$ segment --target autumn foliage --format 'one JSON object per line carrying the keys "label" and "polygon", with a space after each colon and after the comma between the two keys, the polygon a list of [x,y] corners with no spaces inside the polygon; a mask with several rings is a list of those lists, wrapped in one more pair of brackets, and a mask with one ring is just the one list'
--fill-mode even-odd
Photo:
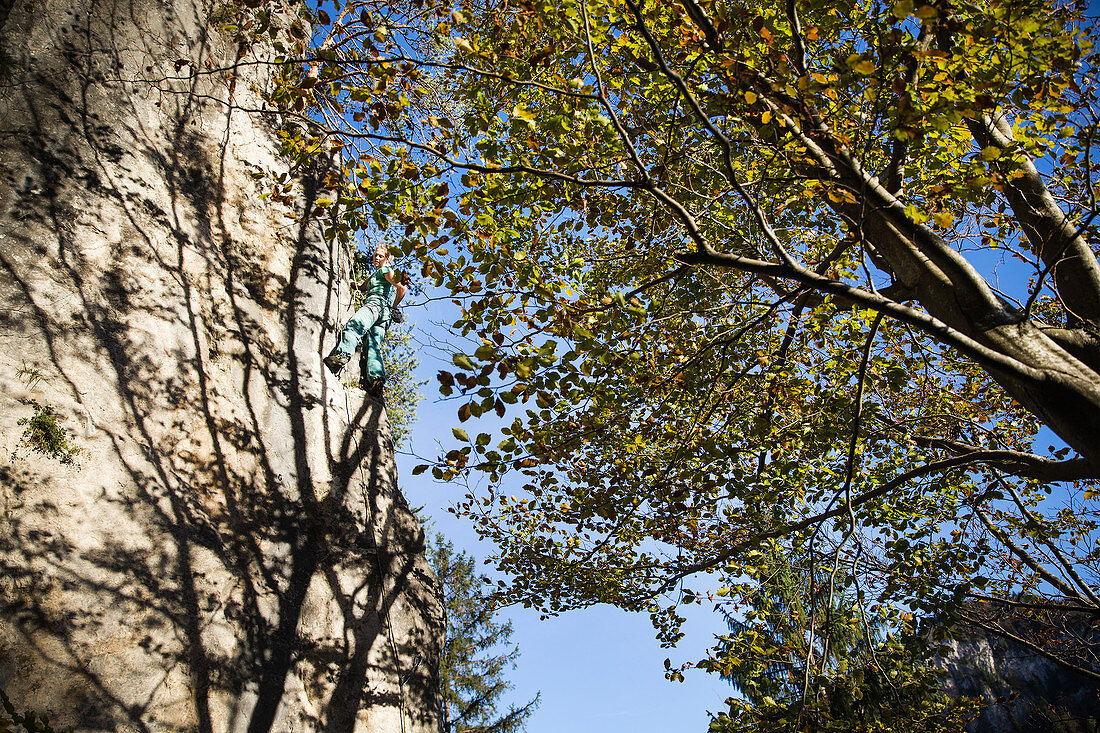
{"label": "autumn foliage", "polygon": [[[334,155],[323,211],[331,238],[349,240],[388,228],[430,283],[456,301],[453,334],[467,343],[438,377],[441,394],[456,400],[456,445],[423,471],[472,487],[457,508],[497,545],[496,567],[514,580],[499,597],[553,613],[600,602],[651,612],[662,644],[678,641],[681,604],[716,604],[737,619],[758,610],[776,557],[797,558],[793,579],[808,606],[801,666],[806,682],[776,704],[804,723],[814,700],[855,672],[829,662],[827,601],[843,597],[869,660],[890,635],[922,646],[970,600],[1007,604],[1022,592],[1098,613],[1095,488],[1100,471],[1100,272],[1096,257],[1096,24],[1083,5],[1014,0],[873,3],[608,0],[516,0],[451,6],[355,2],[338,7],[339,17],[301,8],[301,37],[271,30],[283,59],[281,105],[287,151],[305,160]],[[500,434],[468,429],[472,419],[500,415]]]}

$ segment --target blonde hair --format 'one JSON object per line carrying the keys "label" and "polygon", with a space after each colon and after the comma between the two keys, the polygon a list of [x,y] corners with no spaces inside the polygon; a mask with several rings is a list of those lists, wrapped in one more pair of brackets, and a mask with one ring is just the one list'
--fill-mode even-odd
{"label": "blonde hair", "polygon": [[392,252],[387,245],[380,243],[375,248],[375,253],[380,248],[385,248],[385,258],[379,266],[380,267],[390,263],[394,261],[394,256]]}

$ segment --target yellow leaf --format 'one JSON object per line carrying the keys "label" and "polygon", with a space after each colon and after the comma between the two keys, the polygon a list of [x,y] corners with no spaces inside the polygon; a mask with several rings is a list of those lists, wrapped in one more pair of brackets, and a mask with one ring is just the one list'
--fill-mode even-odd
{"label": "yellow leaf", "polygon": [[937,17],[939,10],[933,6],[929,5],[924,5],[917,9],[912,13],[923,20],[931,19]]}
{"label": "yellow leaf", "polygon": [[512,117],[528,122],[533,121],[536,117],[536,113],[533,111],[528,109],[526,105],[522,103],[515,105],[512,111]]}
{"label": "yellow leaf", "polygon": [[772,118],[772,114],[770,110],[767,110],[762,113],[761,120],[764,125],[770,122]]}
{"label": "yellow leaf", "polygon": [[868,75],[874,73],[876,69],[874,63],[869,60],[862,60],[852,65],[852,69],[856,72],[863,75]]}
{"label": "yellow leaf", "polygon": [[933,217],[936,225],[942,228],[948,228],[952,225],[954,218],[950,212],[936,212]]}
{"label": "yellow leaf", "polygon": [[993,146],[987,146],[981,151],[980,156],[983,160],[990,161],[1000,158],[1001,152],[1000,148]]}
{"label": "yellow leaf", "polygon": [[452,432],[455,438],[462,441],[469,442],[469,437],[465,430],[458,428],[452,428]]}
{"label": "yellow leaf", "polygon": [[759,96],[755,93],[750,91],[745,93],[745,100],[750,104],[754,104],[757,100]]}
{"label": "yellow leaf", "polygon": [[900,0],[893,6],[893,14],[899,19],[903,20],[912,12],[914,4],[912,0]]}

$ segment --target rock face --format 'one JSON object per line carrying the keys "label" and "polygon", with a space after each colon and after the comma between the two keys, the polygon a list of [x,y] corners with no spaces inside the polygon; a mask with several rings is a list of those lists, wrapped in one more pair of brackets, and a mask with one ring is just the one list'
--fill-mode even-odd
{"label": "rock face", "polygon": [[[1100,685],[1018,645],[969,626],[964,640],[950,642],[938,665],[946,672],[945,690],[949,695],[979,698],[985,706],[979,717],[966,727],[973,733],[1093,733],[1100,729]],[[1023,619],[1014,623],[1011,629],[1027,638],[1042,638]],[[1073,623],[1075,632],[1082,627],[1074,619],[1067,619],[1067,626]],[[1091,621],[1086,619],[1084,629],[1088,629]]]}
{"label": "rock face", "polygon": [[[337,321],[347,316],[347,254],[325,244],[301,215],[319,192],[308,177],[297,182],[294,206],[261,200],[253,172],[285,173],[272,130],[257,112],[264,74],[252,67],[233,68],[238,51],[206,26],[204,9],[190,0],[0,0],[0,174],[0,686],[19,707],[50,714],[54,725],[105,731],[435,731],[440,728],[437,668],[443,620],[433,577],[423,558],[423,532],[396,487],[392,449],[383,408],[333,380],[319,363]],[[50,422],[50,409],[76,453],[74,466],[32,448],[26,430]]]}

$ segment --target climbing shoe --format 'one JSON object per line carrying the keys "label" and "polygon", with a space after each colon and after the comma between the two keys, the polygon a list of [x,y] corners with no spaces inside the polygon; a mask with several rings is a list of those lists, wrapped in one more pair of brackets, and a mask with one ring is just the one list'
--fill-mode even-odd
{"label": "climbing shoe", "polygon": [[364,379],[363,384],[363,388],[367,393],[376,398],[381,399],[383,395],[383,390],[385,381],[385,377],[377,377],[375,378]]}
{"label": "climbing shoe", "polygon": [[335,352],[333,352],[322,361],[334,376],[338,376],[345,367],[349,361],[349,356]]}

